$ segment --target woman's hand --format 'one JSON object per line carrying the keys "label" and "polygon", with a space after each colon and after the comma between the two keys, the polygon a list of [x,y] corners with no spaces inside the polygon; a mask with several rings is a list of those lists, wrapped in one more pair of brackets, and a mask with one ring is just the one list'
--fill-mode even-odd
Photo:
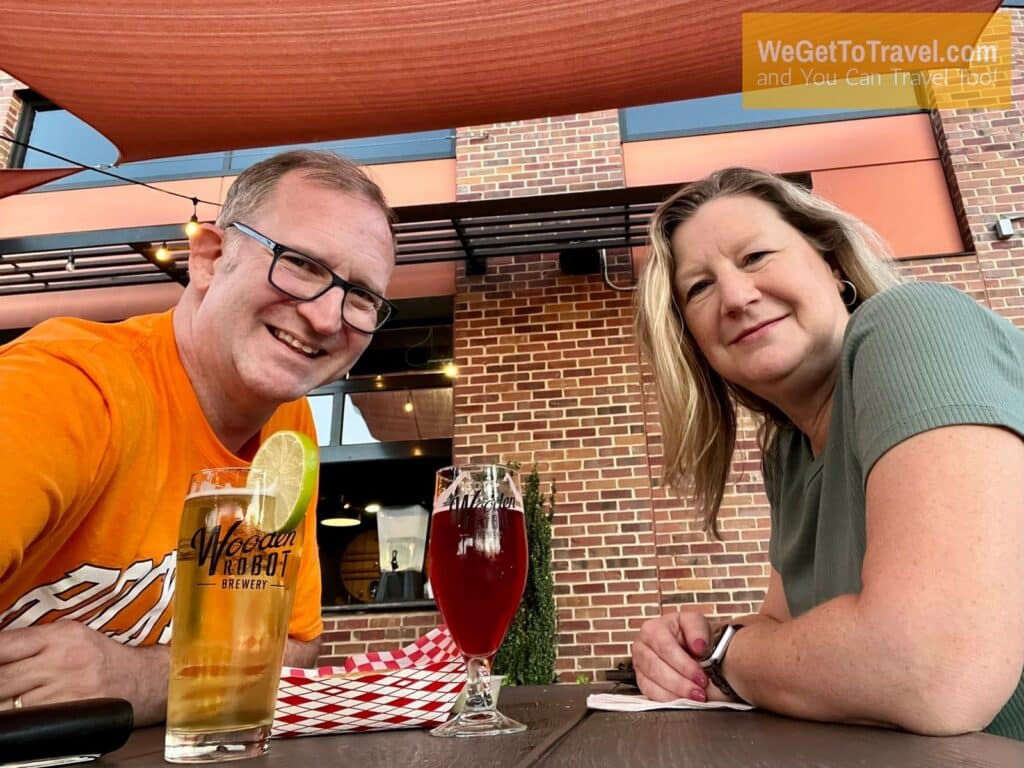
{"label": "woman's hand", "polygon": [[680,698],[686,698],[702,702],[707,700],[708,681],[701,668],[698,660],[707,656],[710,630],[706,617],[699,612],[683,610],[646,621],[632,647],[632,659],[638,685],[643,694],[652,700],[665,701]]}

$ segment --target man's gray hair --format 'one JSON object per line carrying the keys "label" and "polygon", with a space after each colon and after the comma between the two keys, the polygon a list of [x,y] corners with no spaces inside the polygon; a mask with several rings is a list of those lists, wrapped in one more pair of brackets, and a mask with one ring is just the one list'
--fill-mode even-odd
{"label": "man's gray hair", "polygon": [[305,177],[331,188],[361,196],[379,207],[391,226],[395,221],[395,217],[380,188],[359,166],[347,158],[329,152],[301,149],[283,152],[252,165],[239,175],[229,189],[216,223],[220,228],[237,221],[243,221],[263,204],[283,176],[292,171],[302,172]]}

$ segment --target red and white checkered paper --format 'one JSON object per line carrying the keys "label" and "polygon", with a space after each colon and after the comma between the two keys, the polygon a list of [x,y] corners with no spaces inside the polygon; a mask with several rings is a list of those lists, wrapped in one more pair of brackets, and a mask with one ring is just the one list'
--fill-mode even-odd
{"label": "red and white checkered paper", "polygon": [[445,625],[431,631],[408,646],[395,651],[367,653],[350,657],[343,667],[322,667],[318,669],[282,668],[272,733],[275,738],[345,732],[434,726],[446,721],[465,684],[465,665]]}

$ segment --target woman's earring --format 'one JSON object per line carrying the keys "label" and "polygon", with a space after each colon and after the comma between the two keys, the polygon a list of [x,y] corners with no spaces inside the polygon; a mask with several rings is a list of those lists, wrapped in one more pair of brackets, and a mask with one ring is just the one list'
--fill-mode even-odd
{"label": "woman's earring", "polygon": [[858,294],[856,286],[850,280],[840,280],[839,282],[842,287],[840,291],[841,298],[847,307],[851,307],[857,302]]}

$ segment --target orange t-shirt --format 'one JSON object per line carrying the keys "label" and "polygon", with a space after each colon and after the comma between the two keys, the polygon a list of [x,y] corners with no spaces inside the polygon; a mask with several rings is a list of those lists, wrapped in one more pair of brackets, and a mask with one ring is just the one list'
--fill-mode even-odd
{"label": "orange t-shirt", "polygon": [[[5,470],[0,486],[0,630],[66,619],[79,620],[128,646],[169,642],[178,521],[192,472],[208,467],[249,465],[222,445],[207,422],[179,357],[169,311],[109,325],[72,319],[49,320],[0,349],[0,464]],[[315,493],[305,520],[304,544],[289,634],[304,642],[321,635],[320,572],[316,542]],[[309,407],[303,400],[281,406],[260,432],[260,439],[279,429],[298,429],[316,438]]]}

